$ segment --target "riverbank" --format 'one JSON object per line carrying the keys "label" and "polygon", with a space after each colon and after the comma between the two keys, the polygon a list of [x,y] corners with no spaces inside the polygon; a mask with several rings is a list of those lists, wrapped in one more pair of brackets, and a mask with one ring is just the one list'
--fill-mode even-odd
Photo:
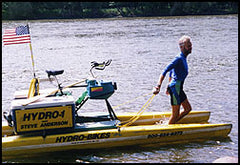
{"label": "riverbank", "polygon": [[59,2],[55,3],[51,2],[2,2],[2,20],[24,20],[59,19],[81,19],[104,18],[127,17],[149,17],[170,16],[203,15],[211,15],[234,14],[238,14],[238,2]]}
{"label": "riverbank", "polygon": [[20,22],[26,21],[26,23],[31,22],[54,22],[58,21],[65,22],[70,22],[74,20],[75,21],[83,21],[106,20],[127,20],[144,19],[166,19],[171,18],[171,19],[175,18],[179,18],[180,19],[186,17],[208,17],[206,16],[213,17],[221,17],[234,16],[238,16],[238,14],[222,14],[220,15],[195,15],[177,16],[164,16],[146,17],[133,17],[135,16],[129,17],[121,17],[121,16],[105,18],[89,18],[71,19],[47,19],[29,20],[2,20],[2,23],[13,22],[15,23]]}

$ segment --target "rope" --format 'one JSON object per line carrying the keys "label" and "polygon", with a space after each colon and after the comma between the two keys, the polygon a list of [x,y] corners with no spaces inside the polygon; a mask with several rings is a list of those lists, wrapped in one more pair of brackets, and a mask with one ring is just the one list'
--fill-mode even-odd
{"label": "rope", "polygon": [[[55,93],[59,91],[59,89],[55,90],[49,93],[43,95],[39,95],[29,98],[21,103],[21,105],[25,106],[42,98],[46,97]],[[62,88],[62,90],[73,86],[75,85],[86,81],[86,79],[84,79],[80,81],[75,83]]]}
{"label": "rope", "polygon": [[136,100],[139,98],[147,96],[153,93],[151,91],[150,93],[142,95],[133,99],[123,103],[116,106],[113,106],[113,109],[115,109],[123,105],[127,104]]}
{"label": "rope", "polygon": [[131,117],[129,120],[119,123],[124,125],[120,125],[117,127],[125,127],[130,125],[136,121],[142,114],[149,106],[151,103],[153,99],[153,98],[157,95],[153,94],[142,107],[136,115],[132,117]]}

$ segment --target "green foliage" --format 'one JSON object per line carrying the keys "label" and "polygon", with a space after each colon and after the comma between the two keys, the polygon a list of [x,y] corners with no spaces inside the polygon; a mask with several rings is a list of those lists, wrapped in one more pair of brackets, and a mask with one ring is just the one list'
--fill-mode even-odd
{"label": "green foliage", "polygon": [[238,2],[79,2],[74,2],[2,2],[2,20],[13,20],[36,19],[58,19],[89,18],[100,18],[120,16],[126,17],[137,16],[158,16],[195,15],[228,14],[238,14]]}

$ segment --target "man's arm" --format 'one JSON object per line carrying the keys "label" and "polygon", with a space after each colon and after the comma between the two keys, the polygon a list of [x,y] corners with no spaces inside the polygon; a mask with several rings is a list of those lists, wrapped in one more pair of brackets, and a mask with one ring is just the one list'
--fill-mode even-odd
{"label": "man's arm", "polygon": [[156,88],[155,86],[155,91],[153,91],[153,94],[158,94],[160,91],[161,86],[163,81],[165,77],[162,73],[159,78],[158,84]]}

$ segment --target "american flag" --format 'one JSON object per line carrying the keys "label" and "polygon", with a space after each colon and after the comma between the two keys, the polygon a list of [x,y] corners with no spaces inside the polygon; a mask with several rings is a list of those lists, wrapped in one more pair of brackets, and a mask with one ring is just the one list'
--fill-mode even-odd
{"label": "american flag", "polygon": [[6,29],[3,36],[3,41],[4,45],[19,44],[27,43],[31,43],[31,41],[29,29],[28,25],[24,26],[18,26],[17,28],[13,29]]}

